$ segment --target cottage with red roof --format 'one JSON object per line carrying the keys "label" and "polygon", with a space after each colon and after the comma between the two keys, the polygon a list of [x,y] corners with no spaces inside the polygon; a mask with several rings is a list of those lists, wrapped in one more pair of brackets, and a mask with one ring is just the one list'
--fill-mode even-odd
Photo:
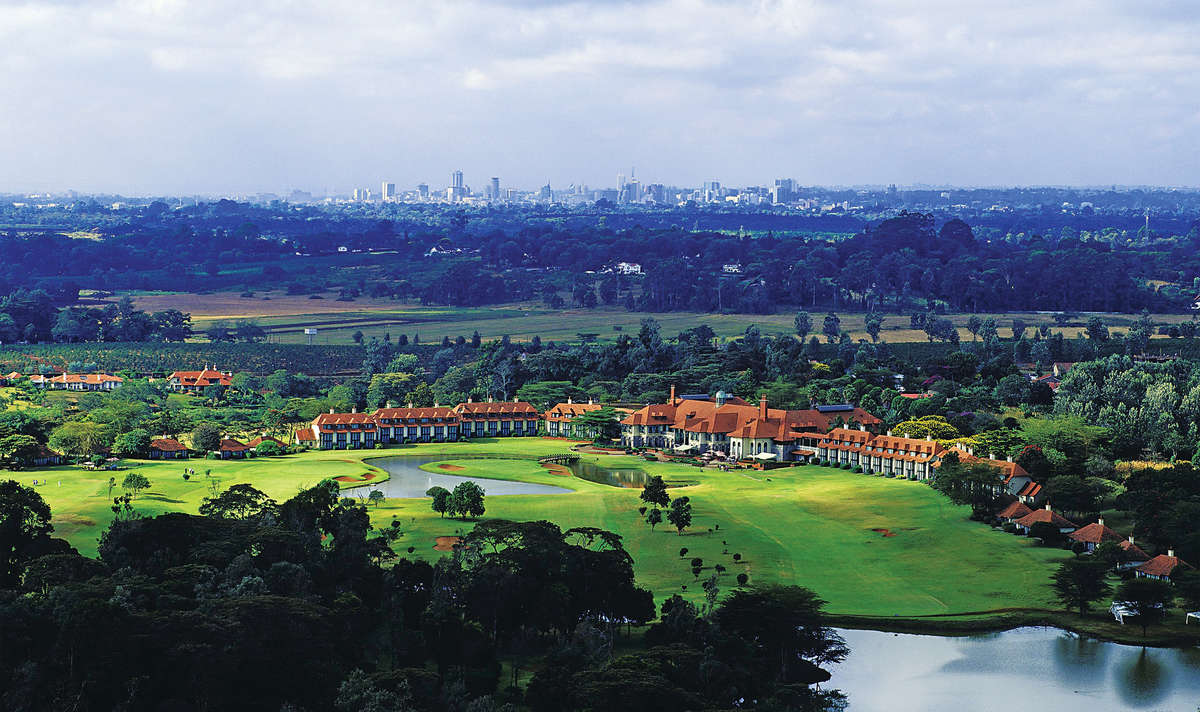
{"label": "cottage with red roof", "polygon": [[1088,552],[1094,552],[1099,545],[1106,542],[1121,542],[1125,541],[1123,537],[1113,530],[1105,526],[1103,518],[1099,518],[1097,522],[1088,524],[1068,534],[1069,539],[1085,544]]}
{"label": "cottage with red roof", "polygon": [[1135,544],[1132,534],[1127,540],[1122,541],[1119,545],[1123,551],[1122,561],[1118,564],[1117,568],[1122,570],[1130,568],[1135,568],[1145,563],[1150,560],[1149,555],[1143,550]]}
{"label": "cottage with red roof", "polygon": [[260,435],[249,441],[245,444],[251,449],[256,449],[261,444],[265,442],[270,442],[276,444],[281,450],[285,450],[287,446],[285,443],[273,437],[265,435]]}
{"label": "cottage with red roof", "polygon": [[1035,523],[1048,523],[1057,527],[1061,533],[1068,533],[1078,529],[1076,525],[1058,514],[1052,511],[1051,506],[1047,503],[1043,509],[1035,510],[1029,514],[1015,521],[1017,527],[1027,534]]}
{"label": "cottage with red roof", "polygon": [[236,440],[227,438],[221,440],[218,450],[221,459],[245,458],[250,449],[247,445]]}
{"label": "cottage with red roof", "polygon": [[177,392],[186,392],[199,391],[206,387],[211,386],[229,387],[231,384],[232,372],[223,372],[206,366],[201,371],[175,371],[167,378],[167,385],[170,390]]}
{"label": "cottage with red roof", "polygon": [[603,406],[590,400],[586,403],[575,403],[570,399],[565,403],[559,403],[547,410],[543,416],[546,424],[546,434],[551,437],[563,437],[584,440],[592,439],[591,433],[574,425],[572,421],[584,413],[601,409]]}
{"label": "cottage with red roof", "polygon": [[1010,523],[1014,522],[1034,512],[1029,506],[1019,500],[1015,500],[998,513],[998,518]]}
{"label": "cottage with red roof", "polygon": [[512,401],[491,401],[486,402],[476,402],[470,401],[458,405],[453,409],[459,418],[461,435],[465,437],[482,437],[537,436],[541,414],[529,403],[516,400]]}
{"label": "cottage with red roof", "polygon": [[173,459],[186,458],[190,455],[188,448],[177,440],[170,438],[159,438],[151,441],[148,454],[150,459]]}
{"label": "cottage with red roof", "polygon": [[1178,570],[1195,568],[1176,556],[1174,549],[1169,549],[1166,555],[1158,555],[1134,569],[1135,576],[1160,580],[1169,580],[1172,574]]}

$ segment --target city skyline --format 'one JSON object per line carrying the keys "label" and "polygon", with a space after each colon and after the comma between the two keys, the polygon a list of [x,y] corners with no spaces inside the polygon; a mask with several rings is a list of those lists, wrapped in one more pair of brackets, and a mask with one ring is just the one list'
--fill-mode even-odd
{"label": "city skyline", "polygon": [[1168,3],[1051,2],[1028,14],[960,3],[766,2],[746,6],[709,0],[661,0],[639,4],[516,0],[433,5],[418,13],[373,0],[342,6],[300,2],[281,15],[230,2],[111,2],[85,4],[0,2],[1,129],[7,139],[0,169],[0,192],[72,190],[126,194],[237,194],[294,189],[330,194],[385,180],[407,188],[425,181],[438,190],[447,166],[458,166],[480,188],[494,175],[510,186],[605,185],[636,162],[642,184],[696,185],[717,178],[730,185],[747,185],[787,174],[803,185],[1195,185],[1200,153],[1200,45],[1200,10]]}

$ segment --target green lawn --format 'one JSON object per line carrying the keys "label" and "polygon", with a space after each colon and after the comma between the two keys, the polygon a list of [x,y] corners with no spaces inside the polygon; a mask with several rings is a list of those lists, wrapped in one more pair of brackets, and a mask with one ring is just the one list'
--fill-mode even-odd
{"label": "green lawn", "polygon": [[[665,523],[652,532],[637,514],[639,490],[615,488],[549,472],[532,460],[469,459],[484,454],[520,459],[564,452],[568,444],[559,440],[511,439],[357,452],[315,452],[281,458],[230,462],[190,461],[199,472],[211,467],[226,485],[248,481],[280,500],[328,475],[359,475],[371,469],[362,458],[399,454],[446,455],[444,463],[463,468],[451,474],[552,484],[575,490],[571,494],[488,497],[486,516],[528,520],[547,519],[563,527],[596,526],[619,532],[634,558],[639,582],[652,589],[660,600],[678,591],[697,600],[702,592],[689,567],[692,556],[704,558],[703,580],[719,562],[728,569],[723,585],[728,589],[737,573],[748,573],[752,582],[802,583],[827,598],[832,613],[884,616],[917,616],[984,611],[1018,607],[1054,608],[1048,585],[1050,573],[1066,552],[1033,547],[1028,540],[998,532],[966,519],[967,509],[953,505],[923,484],[861,475],[819,467],[802,467],[765,472],[715,472],[689,466],[647,462],[635,457],[585,455],[611,467],[640,467],[669,479],[697,482],[692,486],[672,489],[672,495],[692,497],[695,525],[680,536]],[[95,539],[109,520],[106,473],[88,473],[69,468],[16,473],[18,481],[50,480],[38,489],[54,510],[56,530],[87,554],[95,553]],[[398,517],[405,532],[397,550],[431,560],[443,554],[432,550],[434,536],[461,534],[473,524],[437,516],[425,499],[389,501],[370,512],[378,525]],[[143,512],[194,511],[208,491],[204,482],[181,480],[182,462],[134,464],[155,486],[136,501]],[[895,536],[885,537],[873,528],[890,530]],[[685,560],[678,555],[681,546],[690,549]],[[742,563],[733,563],[733,553],[742,553]],[[445,472],[434,464],[425,469]]]}

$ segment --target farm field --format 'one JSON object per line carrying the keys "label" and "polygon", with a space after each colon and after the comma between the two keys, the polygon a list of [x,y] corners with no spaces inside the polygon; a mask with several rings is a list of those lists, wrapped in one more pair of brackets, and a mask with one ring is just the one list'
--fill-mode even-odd
{"label": "farm field", "polygon": [[[163,293],[131,295],[137,307],[151,312],[174,308],[191,314],[195,330],[201,331],[215,323],[253,319],[268,332],[271,342],[306,344],[305,327],[318,328],[314,344],[350,344],[354,333],[361,330],[365,338],[419,334],[423,344],[440,341],[443,336],[469,338],[476,329],[486,341],[507,335],[515,341],[528,341],[536,335],[544,341],[578,341],[581,333],[596,334],[599,340],[612,340],[623,333],[635,335],[643,318],[656,318],[667,337],[706,323],[723,339],[737,337],[753,324],[765,333],[793,333],[793,312],[764,315],[685,312],[630,312],[620,308],[548,310],[539,302],[467,308],[421,306],[382,299],[361,298],[351,302],[337,302],[333,292],[316,301],[304,295],[258,292],[254,298],[243,298],[233,291],[213,294]],[[1030,326],[1050,325],[1070,339],[1082,331],[1086,316],[1065,327],[1056,326],[1051,312],[979,314],[997,319],[1003,339],[1010,337],[1013,317],[1023,318]],[[911,329],[908,314],[885,314],[880,340],[892,343],[927,342],[925,332]],[[841,324],[856,339],[867,339],[864,314],[839,313]],[[1129,314],[1101,314],[1110,329],[1125,330],[1139,317]],[[956,325],[962,342],[973,338],[966,328],[968,314],[948,315]],[[1193,318],[1184,314],[1156,314],[1151,316],[1156,323],[1179,323]],[[827,309],[810,310],[817,334]]]}
{"label": "farm field", "polygon": [[[359,477],[380,472],[364,459],[397,455],[446,456],[425,468],[469,477],[513,479],[574,489],[570,494],[488,497],[486,518],[547,519],[562,527],[597,526],[620,533],[635,561],[639,583],[652,589],[660,600],[676,592],[699,600],[701,583],[691,574],[691,557],[703,558],[706,578],[718,562],[727,569],[725,587],[742,571],[753,581],[808,585],[828,600],[830,612],[880,616],[919,616],[990,611],[1013,607],[1052,607],[1048,576],[1066,552],[1032,547],[1028,541],[967,521],[967,509],[955,506],[924,485],[817,467],[801,467],[765,472],[720,472],[626,456],[583,455],[609,467],[635,467],[690,485],[671,489],[672,496],[690,496],[694,509],[693,526],[680,535],[665,522],[653,532],[637,513],[639,491],[598,484],[546,470],[532,458],[566,451],[567,442],[547,439],[513,439],[352,452],[319,452],[247,461],[130,462],[129,470],[147,475],[153,486],[136,500],[136,508],[150,515],[173,510],[194,512],[207,492],[203,470],[211,468],[223,487],[245,481],[281,500],[327,476]],[[64,467],[5,474],[27,485],[38,479],[37,489],[53,508],[55,529],[88,555],[95,554],[96,540],[111,517],[107,487],[109,473],[91,473]],[[427,499],[397,499],[369,509],[374,523],[383,527],[396,517],[405,533],[396,546],[402,554],[433,560],[443,554],[432,549],[436,537],[460,535],[473,524],[432,513]],[[184,467],[194,467],[201,475],[187,482],[180,477]],[[472,459],[482,455],[517,459]]]}

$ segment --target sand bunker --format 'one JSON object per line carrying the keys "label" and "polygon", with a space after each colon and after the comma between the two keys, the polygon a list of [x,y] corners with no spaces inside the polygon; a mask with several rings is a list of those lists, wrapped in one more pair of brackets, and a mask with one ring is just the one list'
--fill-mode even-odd
{"label": "sand bunker", "polygon": [[441,470],[452,471],[461,471],[466,469],[464,467],[452,464],[440,464],[436,466]]}
{"label": "sand bunker", "polygon": [[376,477],[376,473],[364,473],[361,477],[347,476],[339,476],[335,478],[335,481],[347,483],[355,483],[368,482],[372,480]]}
{"label": "sand bunker", "polygon": [[886,538],[895,536],[896,534],[890,530],[886,528],[871,528],[871,531],[882,534],[882,536]]}
{"label": "sand bunker", "polygon": [[448,552],[453,550],[453,547],[461,541],[461,537],[457,536],[437,536],[435,540],[434,550],[439,551]]}

